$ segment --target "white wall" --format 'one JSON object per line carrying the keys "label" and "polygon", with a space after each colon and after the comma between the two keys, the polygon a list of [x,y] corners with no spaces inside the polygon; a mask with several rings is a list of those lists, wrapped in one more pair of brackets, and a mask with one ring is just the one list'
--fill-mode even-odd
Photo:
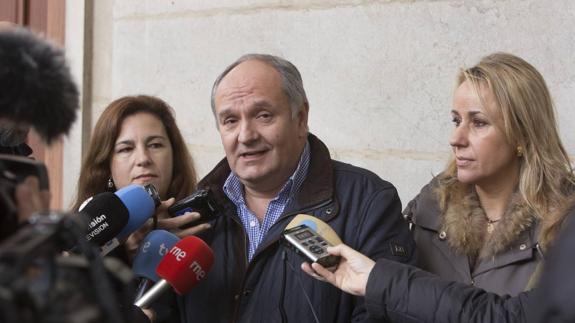
{"label": "white wall", "polygon": [[[82,96],[82,91],[84,68],[84,22],[85,0],[66,0],[66,15],[65,50],[68,61],[73,77],[77,84]],[[76,192],[76,184],[81,164],[80,157],[82,153],[82,146],[81,142],[82,134],[82,123],[83,113],[79,112],[77,118],[77,120],[71,129],[69,135],[64,137],[63,154],[63,206],[65,210],[69,207]]]}
{"label": "white wall", "polygon": [[142,93],[160,96],[176,109],[178,122],[187,140],[201,175],[205,174],[224,156],[209,105],[211,83],[227,65],[244,53],[255,52],[276,54],[289,59],[300,69],[310,102],[310,129],[327,143],[336,158],[371,170],[395,184],[404,203],[411,199],[426,182],[444,166],[450,150],[447,142],[451,126],[449,113],[454,82],[458,68],[476,63],[480,57],[495,51],[505,51],[517,54],[533,64],[545,76],[556,103],[564,141],[570,154],[575,153],[575,134],[569,130],[574,123],[575,69],[575,2],[571,0],[306,0],[115,0],[97,0],[95,4],[94,36],[93,123],[107,103],[122,95]]}

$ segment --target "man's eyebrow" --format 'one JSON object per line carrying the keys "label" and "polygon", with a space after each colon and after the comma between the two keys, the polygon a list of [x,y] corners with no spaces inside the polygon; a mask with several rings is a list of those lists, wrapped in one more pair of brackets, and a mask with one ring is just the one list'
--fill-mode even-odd
{"label": "man's eyebrow", "polygon": [[232,108],[227,107],[223,107],[225,108],[221,108],[223,109],[217,113],[218,118],[219,117],[222,117],[232,114],[231,109]]}
{"label": "man's eyebrow", "polygon": [[272,107],[272,104],[265,100],[262,100],[254,102],[254,107],[260,109],[268,108]]}

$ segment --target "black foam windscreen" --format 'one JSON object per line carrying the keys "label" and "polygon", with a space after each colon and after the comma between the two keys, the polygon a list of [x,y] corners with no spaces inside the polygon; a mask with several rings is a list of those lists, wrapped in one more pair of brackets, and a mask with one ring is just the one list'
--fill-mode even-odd
{"label": "black foam windscreen", "polygon": [[79,107],[79,92],[66,62],[64,51],[45,39],[24,28],[16,27],[0,30],[0,88],[2,92],[0,96],[0,116],[4,119],[33,126],[43,139],[49,143],[60,135],[68,132],[76,118],[77,111]]}
{"label": "black foam windscreen", "polygon": [[80,214],[87,218],[88,223],[86,239],[100,246],[115,238],[126,225],[129,219],[129,211],[119,197],[113,193],[109,192],[105,192],[97,195],[87,202],[85,206],[80,210]]}

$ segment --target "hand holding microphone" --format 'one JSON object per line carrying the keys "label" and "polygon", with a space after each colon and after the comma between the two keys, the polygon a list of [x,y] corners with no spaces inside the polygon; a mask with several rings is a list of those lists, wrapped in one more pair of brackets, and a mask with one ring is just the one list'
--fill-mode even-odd
{"label": "hand holding microphone", "polygon": [[341,257],[340,262],[336,269],[332,272],[321,265],[317,263],[310,264],[306,262],[301,265],[302,270],[313,277],[317,279],[316,275],[320,276],[331,284],[345,292],[359,296],[364,296],[369,275],[375,264],[374,261],[344,244],[340,244],[334,247],[328,247],[327,250],[329,254]]}

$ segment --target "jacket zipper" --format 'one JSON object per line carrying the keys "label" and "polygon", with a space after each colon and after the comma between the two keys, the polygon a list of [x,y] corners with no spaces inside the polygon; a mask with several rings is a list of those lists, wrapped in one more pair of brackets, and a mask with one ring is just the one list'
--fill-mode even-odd
{"label": "jacket zipper", "polygon": [[[245,278],[247,275],[247,271],[249,266],[248,253],[246,252],[247,248],[247,234],[244,229],[240,219],[234,216],[231,216],[234,222],[242,228],[243,242],[244,261],[244,265],[245,273],[242,279],[240,286],[239,293],[234,296],[235,304],[234,309],[234,313],[232,319],[232,323],[237,322],[238,318],[238,314],[243,295],[244,286],[245,282]],[[237,295],[238,297],[236,300],[235,297]]]}
{"label": "jacket zipper", "polygon": [[[283,215],[272,225],[268,231],[269,232],[273,227],[277,225],[285,219],[293,215],[301,213],[305,213],[311,210],[321,208],[333,202],[333,199],[330,198],[319,204],[314,205],[307,208],[294,211]],[[237,322],[239,309],[241,301],[244,295],[243,295],[246,279],[249,273],[250,263],[248,259],[247,253],[245,253],[246,269],[244,276],[242,278],[241,286],[238,299],[236,305],[234,312],[233,322]],[[236,222],[242,226],[242,230],[244,239],[244,253],[247,246],[247,235],[240,220],[239,223],[236,218],[232,217]],[[274,244],[278,240],[273,240],[262,248],[260,251],[262,251],[266,249],[270,246]],[[254,258],[256,256],[254,253]]]}

